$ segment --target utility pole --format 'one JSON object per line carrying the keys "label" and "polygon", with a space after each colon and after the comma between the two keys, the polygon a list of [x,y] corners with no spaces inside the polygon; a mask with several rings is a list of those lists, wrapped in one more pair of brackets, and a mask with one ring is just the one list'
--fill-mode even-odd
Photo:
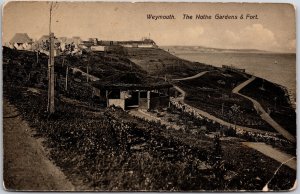
{"label": "utility pole", "polygon": [[222,103],[222,117],[224,114],[224,103]]}
{"label": "utility pole", "polygon": [[50,35],[50,48],[49,57],[48,72],[49,76],[48,81],[48,112],[50,113],[54,113],[55,111],[55,91],[55,84],[54,65],[54,40],[53,42],[54,35],[52,32]]}
{"label": "utility pole", "polygon": [[37,65],[39,62],[39,51],[37,49],[36,53]]}
{"label": "utility pole", "polygon": [[55,86],[54,64],[54,33],[51,32],[51,22],[52,16],[53,2],[51,2],[50,10],[49,14],[50,18],[49,19],[49,41],[50,43],[49,48],[49,52],[48,71],[48,102],[47,111],[51,114],[55,112]]}
{"label": "utility pole", "polygon": [[88,57],[87,65],[87,69],[86,76],[87,76],[86,79],[87,77],[87,82],[89,82],[90,77],[89,72],[89,68],[90,64],[91,56]]}
{"label": "utility pole", "polygon": [[[37,43],[36,46],[35,51],[36,49],[36,53],[37,65],[39,62],[39,44]],[[34,41],[37,42],[36,40]]]}
{"label": "utility pole", "polygon": [[89,82],[89,62],[87,65],[87,70],[86,74],[87,82]]}
{"label": "utility pole", "polygon": [[69,90],[68,89],[68,75],[69,67],[67,64],[66,73],[65,86],[65,91]]}

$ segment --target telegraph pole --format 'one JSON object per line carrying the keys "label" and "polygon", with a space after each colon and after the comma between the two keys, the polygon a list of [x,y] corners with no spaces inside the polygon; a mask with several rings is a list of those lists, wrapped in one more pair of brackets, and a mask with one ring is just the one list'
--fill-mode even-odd
{"label": "telegraph pole", "polygon": [[86,74],[87,82],[89,82],[89,62],[87,65],[87,70]]}
{"label": "telegraph pole", "polygon": [[86,74],[87,82],[89,82],[89,67],[90,61],[90,57],[89,55],[87,63],[87,67]]}
{"label": "telegraph pole", "polygon": [[66,73],[65,86],[65,91],[69,90],[68,89],[68,75],[69,67],[67,64]]}
{"label": "telegraph pole", "polygon": [[50,43],[49,48],[49,52],[48,71],[48,102],[47,111],[51,114],[55,112],[55,88],[54,84],[55,80],[54,69],[54,33],[51,32],[51,22],[52,16],[53,2],[51,2],[50,10],[49,17],[50,15],[49,22],[49,41]]}

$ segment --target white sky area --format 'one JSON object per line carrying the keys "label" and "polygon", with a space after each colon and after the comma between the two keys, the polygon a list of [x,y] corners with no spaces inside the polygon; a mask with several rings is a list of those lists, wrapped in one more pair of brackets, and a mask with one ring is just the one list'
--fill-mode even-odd
{"label": "white sky area", "polygon": [[[83,39],[92,38],[97,38],[101,40],[139,40],[143,37],[148,37],[150,32],[150,38],[154,40],[159,46],[176,45],[185,46],[201,46],[230,49],[256,49],[280,52],[295,52],[296,43],[295,11],[293,6],[288,4],[220,3],[106,3],[92,2],[88,3],[78,2],[59,2],[53,12],[52,29],[56,37],[67,36],[65,37],[79,36]],[[15,33],[27,33],[32,39],[39,39],[41,36],[49,33],[49,10],[50,4],[46,2],[11,2],[5,5],[3,13],[3,42],[9,42]],[[220,20],[214,19],[215,14],[226,15],[235,15],[239,17],[242,14],[258,15],[258,20]],[[183,20],[183,14],[193,15],[200,14],[212,15],[213,20]],[[176,20],[147,20],[147,14],[158,15],[168,15],[173,14]]]}

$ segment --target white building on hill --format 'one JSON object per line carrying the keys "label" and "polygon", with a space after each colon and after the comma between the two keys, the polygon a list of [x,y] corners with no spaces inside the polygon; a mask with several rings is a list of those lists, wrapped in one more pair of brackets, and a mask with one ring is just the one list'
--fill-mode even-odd
{"label": "white building on hill", "polygon": [[31,50],[33,41],[32,40],[28,35],[27,33],[16,33],[9,43],[12,47],[18,50]]}

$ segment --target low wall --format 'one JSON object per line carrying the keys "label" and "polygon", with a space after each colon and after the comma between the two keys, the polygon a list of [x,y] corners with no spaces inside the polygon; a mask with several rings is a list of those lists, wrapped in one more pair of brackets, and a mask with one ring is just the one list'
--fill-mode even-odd
{"label": "low wall", "polygon": [[125,109],[125,100],[123,99],[109,99],[108,104],[108,106],[112,106],[112,105],[122,108],[124,111]]}

